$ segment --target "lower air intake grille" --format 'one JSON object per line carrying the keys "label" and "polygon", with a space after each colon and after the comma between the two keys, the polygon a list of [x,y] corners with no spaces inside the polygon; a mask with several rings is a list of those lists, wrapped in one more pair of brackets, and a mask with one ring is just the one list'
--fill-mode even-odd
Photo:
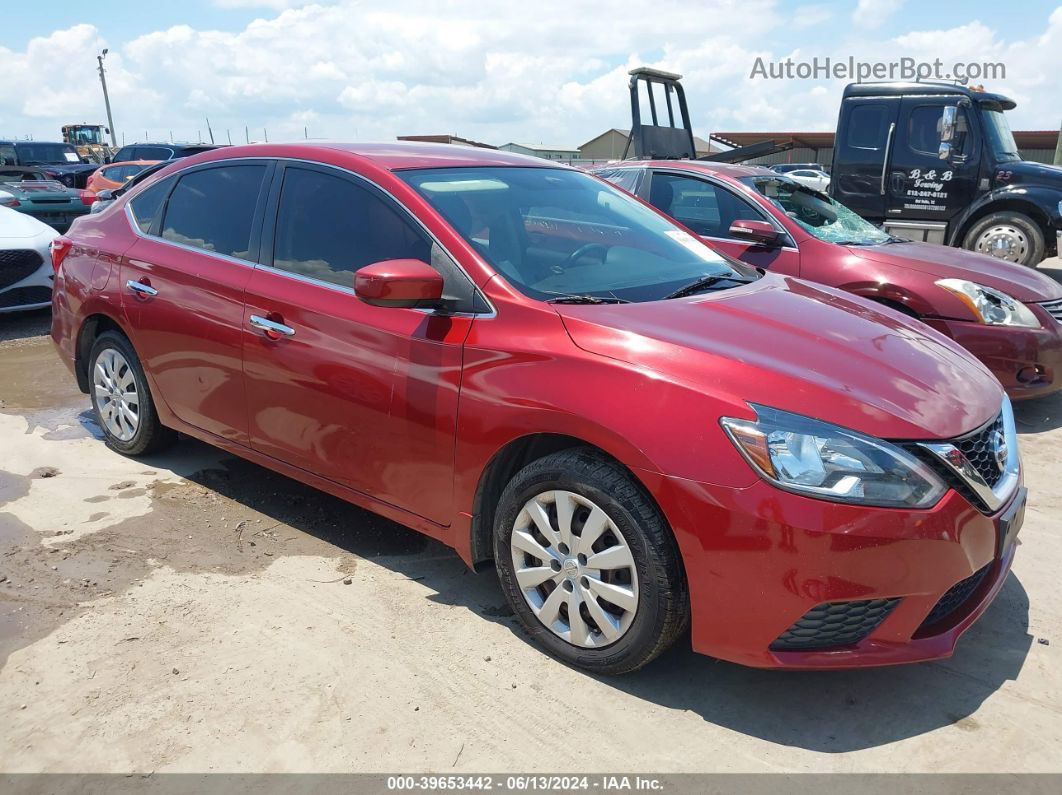
{"label": "lower air intake grille", "polygon": [[992,564],[989,564],[968,577],[957,583],[944,594],[921,625],[919,631],[936,624],[944,620],[962,606],[970,597],[980,584],[986,575]]}
{"label": "lower air intake grille", "polygon": [[815,650],[855,644],[867,637],[890,613],[899,602],[898,598],[821,604],[810,610],[775,641],[771,644],[770,649],[776,651]]}
{"label": "lower air intake grille", "polygon": [[0,292],[0,309],[8,309],[12,307],[40,304],[51,301],[52,292],[50,287],[40,286],[28,286]]}
{"label": "lower air intake grille", "polygon": [[0,251],[0,288],[14,284],[31,275],[43,264],[43,259],[37,251],[30,249],[9,249]]}

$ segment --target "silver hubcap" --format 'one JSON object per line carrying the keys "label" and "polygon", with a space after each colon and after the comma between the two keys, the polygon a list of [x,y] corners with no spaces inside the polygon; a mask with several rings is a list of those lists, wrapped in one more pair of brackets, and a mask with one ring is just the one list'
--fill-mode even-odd
{"label": "silver hubcap", "polygon": [[547,491],[526,502],[516,519],[511,536],[511,555],[517,582],[525,600],[541,623],[555,634],[573,645],[586,648],[602,647],[619,640],[629,629],[636,613],[638,598],[637,573],[630,547],[616,525],[601,508],[587,498],[569,491]]}
{"label": "silver hubcap", "polygon": [[1001,224],[988,228],[978,239],[975,250],[1008,261],[1018,263],[1024,262],[1029,250],[1029,242],[1025,234],[1017,227],[1007,224]]}
{"label": "silver hubcap", "polygon": [[98,418],[108,433],[122,441],[130,441],[139,427],[139,398],[135,379],[127,361],[117,349],[107,348],[98,356],[93,373],[93,382]]}

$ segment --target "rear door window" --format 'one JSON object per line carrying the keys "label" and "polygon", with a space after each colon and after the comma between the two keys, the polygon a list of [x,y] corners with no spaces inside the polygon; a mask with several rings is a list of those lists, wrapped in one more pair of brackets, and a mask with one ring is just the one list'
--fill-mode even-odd
{"label": "rear door window", "polygon": [[250,246],[252,223],[266,169],[265,165],[240,164],[215,167],[195,171],[181,176],[167,203],[161,236],[165,239],[214,253],[246,260],[251,259]]}

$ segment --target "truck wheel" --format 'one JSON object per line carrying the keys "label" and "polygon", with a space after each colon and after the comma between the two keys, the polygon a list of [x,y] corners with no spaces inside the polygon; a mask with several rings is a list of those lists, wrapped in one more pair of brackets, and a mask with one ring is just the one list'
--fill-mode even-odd
{"label": "truck wheel", "polygon": [[89,358],[90,395],[96,421],[104,433],[106,444],[117,452],[132,456],[145,455],[165,448],[176,440],[176,433],[160,423],[143,370],[133,347],[124,335],[114,331],[106,331],[95,340]]}
{"label": "truck wheel", "polygon": [[618,464],[586,447],[562,451],[532,462],[513,477],[500,498],[494,527],[495,557],[500,583],[510,605],[532,638],[555,658],[600,674],[619,674],[637,670],[665,650],[688,623],[689,609],[687,586],[676,543],[661,512],[631,475]]}
{"label": "truck wheel", "polygon": [[1037,224],[1027,216],[1017,212],[1005,211],[991,214],[981,219],[973,225],[965,237],[963,247],[969,250],[989,255],[1015,263],[1035,267],[1044,258],[1045,244],[1043,233]]}

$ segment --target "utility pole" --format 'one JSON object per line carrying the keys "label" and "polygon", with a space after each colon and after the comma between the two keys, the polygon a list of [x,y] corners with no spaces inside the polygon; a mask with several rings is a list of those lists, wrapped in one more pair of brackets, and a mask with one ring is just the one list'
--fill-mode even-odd
{"label": "utility pole", "polygon": [[215,143],[213,134],[211,126],[208,117],[205,117],[211,144]]}
{"label": "utility pole", "polygon": [[104,48],[101,53],[97,56],[98,62],[98,67],[105,103],[109,129],[113,146],[117,149],[117,137],[113,120],[105,76],[105,70],[103,65],[103,61],[108,52],[108,48]]}

